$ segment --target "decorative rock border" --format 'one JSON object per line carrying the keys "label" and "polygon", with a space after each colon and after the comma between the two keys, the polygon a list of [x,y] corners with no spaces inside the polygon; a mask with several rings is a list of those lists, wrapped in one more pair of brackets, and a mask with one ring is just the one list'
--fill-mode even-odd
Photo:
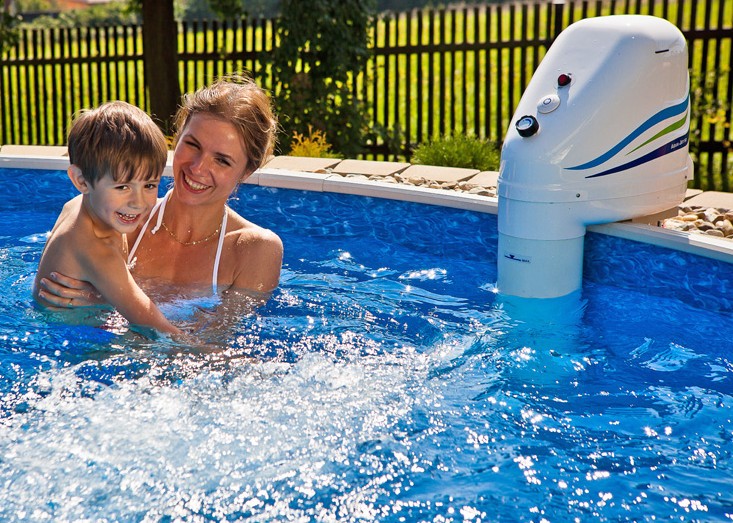
{"label": "decorative rock border", "polygon": [[678,216],[664,220],[661,224],[662,227],[669,229],[695,233],[706,234],[715,237],[733,239],[733,213],[730,209],[700,206],[684,204],[679,207]]}
{"label": "decorative rock border", "polygon": [[391,183],[448,190],[491,197],[497,197],[497,189],[496,184],[485,184],[478,180],[446,181],[438,181],[418,176],[411,176],[405,173],[398,173],[385,176],[375,175],[368,176],[359,174],[342,174],[343,177],[350,178],[365,179],[371,181],[376,181],[384,183]]}
{"label": "decorative rock border", "polygon": [[698,192],[681,204],[678,209],[678,215],[662,221],[660,225],[665,228],[675,230],[703,234],[715,237],[733,239],[733,193],[714,191]]}

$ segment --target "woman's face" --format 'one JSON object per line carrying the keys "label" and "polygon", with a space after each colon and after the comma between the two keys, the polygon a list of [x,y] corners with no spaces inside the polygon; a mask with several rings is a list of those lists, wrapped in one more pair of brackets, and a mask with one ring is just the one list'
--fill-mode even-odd
{"label": "woman's face", "polygon": [[244,144],[234,125],[228,122],[207,114],[196,114],[191,117],[188,124],[180,134],[174,153],[173,168],[177,198],[190,203],[201,203],[227,199],[244,177],[247,161]]}

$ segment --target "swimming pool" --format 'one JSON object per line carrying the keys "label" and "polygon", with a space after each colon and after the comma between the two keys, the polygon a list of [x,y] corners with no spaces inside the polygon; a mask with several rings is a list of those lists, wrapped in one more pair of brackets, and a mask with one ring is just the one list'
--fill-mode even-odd
{"label": "swimming pool", "polygon": [[732,265],[593,232],[586,239],[582,316],[576,321],[533,323],[502,308],[496,297],[496,218],[493,214],[347,195],[244,185],[233,207],[282,236],[286,251],[281,285],[269,302],[218,340],[227,356],[196,353],[96,328],[53,324],[31,306],[30,287],[45,234],[73,189],[61,173],[1,169],[0,179],[8,196],[2,201],[0,332],[0,520],[219,521],[576,521],[727,520],[733,518],[733,455]]}

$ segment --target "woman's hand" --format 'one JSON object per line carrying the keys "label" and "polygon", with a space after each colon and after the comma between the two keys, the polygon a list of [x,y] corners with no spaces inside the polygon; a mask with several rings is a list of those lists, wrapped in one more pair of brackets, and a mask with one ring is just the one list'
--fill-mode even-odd
{"label": "woman's hand", "polygon": [[59,308],[70,308],[96,306],[101,305],[105,303],[96,288],[87,282],[68,277],[58,273],[54,272],[50,274],[50,279],[43,277],[40,281],[39,297],[45,301]]}

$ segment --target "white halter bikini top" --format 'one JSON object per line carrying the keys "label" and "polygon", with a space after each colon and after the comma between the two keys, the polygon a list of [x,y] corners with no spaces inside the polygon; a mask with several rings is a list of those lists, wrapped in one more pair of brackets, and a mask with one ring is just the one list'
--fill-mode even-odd
{"label": "white halter bikini top", "polygon": [[[156,212],[158,212],[158,216],[155,227],[151,228],[151,234],[156,234],[161,227],[166,203],[173,189],[170,189],[162,198],[158,200],[140,231],[134,244],[128,255],[128,266],[132,268],[135,262],[134,254],[149,224]],[[213,294],[217,294],[218,288],[217,282],[218,278],[218,273],[227,224],[227,212],[224,212],[222,221],[214,263],[212,279],[212,288]]]}

